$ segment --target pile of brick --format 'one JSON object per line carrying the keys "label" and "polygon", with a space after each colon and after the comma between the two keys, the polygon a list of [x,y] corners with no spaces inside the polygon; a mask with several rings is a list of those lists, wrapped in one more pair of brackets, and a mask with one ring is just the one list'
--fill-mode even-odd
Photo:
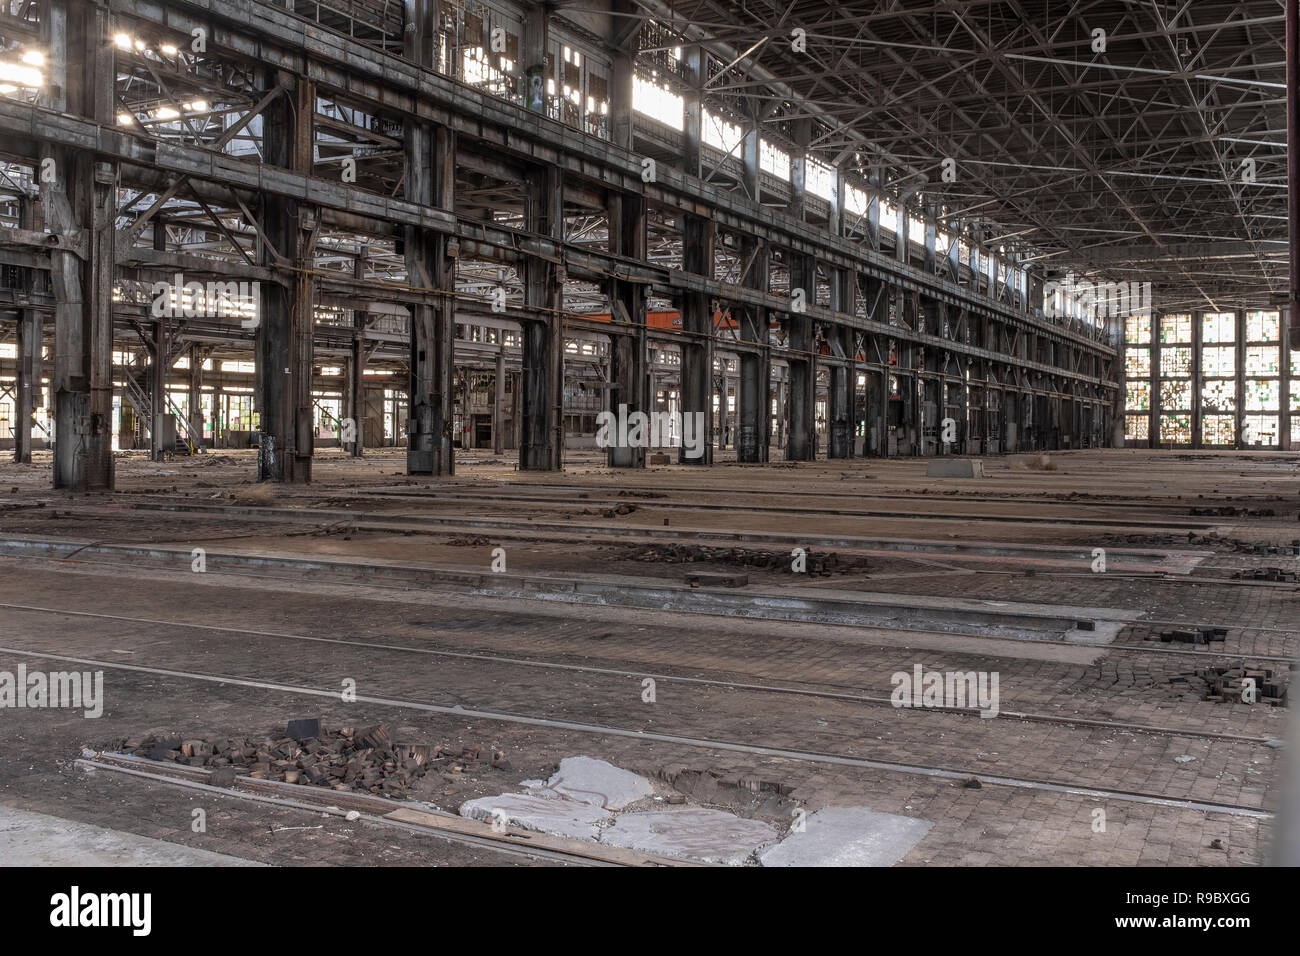
{"label": "pile of brick", "polygon": [[363,729],[345,728],[330,732],[316,719],[290,721],[284,736],[277,738],[152,738],[123,740],[117,749],[142,757],[220,771],[233,783],[233,775],[245,774],[251,778],[366,792],[397,798],[405,797],[415,782],[433,770],[462,773],[483,762],[505,771],[512,768],[502,752],[485,752],[476,747],[452,748],[416,743],[393,743],[386,723]]}
{"label": "pile of brick", "polygon": [[[1180,643],[1207,644],[1226,641],[1227,629],[1222,627],[1203,626],[1193,629],[1167,629],[1160,632],[1158,638],[1162,643]],[[1154,635],[1147,640],[1155,640]]]}
{"label": "pile of brick", "polygon": [[1288,688],[1287,684],[1274,680],[1274,672],[1270,669],[1248,667],[1243,663],[1236,666],[1226,665],[1215,665],[1195,671],[1183,678],[1174,678],[1174,682],[1187,683],[1196,679],[1203,683],[1203,700],[1219,702],[1226,701],[1246,702],[1243,693],[1248,679],[1254,682],[1254,701],[1275,706],[1286,706]]}
{"label": "pile of brick", "polygon": [[1234,578],[1246,580],[1258,580],[1274,582],[1284,582],[1295,583],[1300,581],[1300,574],[1294,571],[1289,571],[1279,568],[1271,567],[1267,568],[1248,569],[1239,571],[1234,574]]}

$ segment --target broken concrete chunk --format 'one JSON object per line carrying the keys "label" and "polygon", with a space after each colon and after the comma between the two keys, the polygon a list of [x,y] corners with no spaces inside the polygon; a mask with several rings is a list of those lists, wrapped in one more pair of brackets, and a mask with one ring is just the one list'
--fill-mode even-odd
{"label": "broken concrete chunk", "polygon": [[759,860],[764,867],[788,866],[841,867],[889,867],[899,862],[931,830],[932,822],[916,818],[879,812],[863,807],[827,807],[808,815],[801,829],[793,829],[779,844],[760,851]]}
{"label": "broken concrete chunk", "polygon": [[618,817],[614,825],[601,833],[600,840],[603,844],[699,862],[741,865],[760,847],[773,841],[779,836],[773,827],[761,821],[745,819],[719,810],[693,808],[684,810],[625,814]]}
{"label": "broken concrete chunk", "polygon": [[599,825],[610,822],[612,815],[596,805],[559,796],[547,797],[529,794],[502,794],[495,797],[478,798],[462,804],[459,810],[460,815],[469,819],[509,826],[570,838],[595,840],[599,832]]}
{"label": "broken concrete chunk", "polygon": [[571,799],[612,810],[620,810],[637,801],[653,794],[653,787],[648,779],[603,761],[583,756],[563,758],[557,772],[547,782],[547,789]]}

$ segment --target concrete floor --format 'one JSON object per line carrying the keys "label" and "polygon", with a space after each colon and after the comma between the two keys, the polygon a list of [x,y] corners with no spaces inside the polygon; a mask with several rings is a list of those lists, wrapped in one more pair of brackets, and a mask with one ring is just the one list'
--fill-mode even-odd
{"label": "concrete floor", "polygon": [[[0,671],[72,666],[105,672],[104,716],[92,720],[70,710],[9,710],[10,745],[0,750],[0,799],[11,807],[253,861],[300,864],[506,864],[549,862],[429,837],[394,839],[383,827],[225,796],[211,797],[207,833],[191,832],[193,793],[151,780],[84,771],[73,758],[143,734],[265,734],[302,715],[345,727],[385,721],[429,742],[505,751],[512,769],[425,776],[415,797],[443,811],[551,774],[562,758],[585,753],[645,775],[697,807],[723,809],[788,829],[794,812],[856,806],[932,824],[898,865],[1240,865],[1266,862],[1287,708],[1200,699],[1196,670],[1246,660],[1287,683],[1297,648],[1297,585],[1236,578],[1257,567],[1298,571],[1299,456],[1276,453],[1099,451],[1052,453],[1047,469],[988,458],[985,480],[926,479],[923,460],[869,460],[613,472],[593,455],[574,455],[565,474],[516,473],[511,460],[470,453],[448,481],[406,478],[402,454],[386,449],[360,461],[324,454],[309,488],[257,486],[251,455],[226,452],[160,463],[122,455],[116,496],[73,496],[49,491],[49,461],[0,467]],[[1000,716],[889,706],[893,674],[925,670],[994,672],[1000,677]],[[866,565],[820,577],[741,565],[739,556],[683,563],[647,559],[681,546],[863,558]],[[1149,639],[1170,626],[1223,625],[1224,643],[1180,646]],[[687,573],[747,573],[747,587],[688,587]],[[337,698],[343,680],[356,681],[356,702]],[[493,571],[493,549],[505,549],[506,571]],[[205,572],[192,571],[194,549],[203,549]]]}

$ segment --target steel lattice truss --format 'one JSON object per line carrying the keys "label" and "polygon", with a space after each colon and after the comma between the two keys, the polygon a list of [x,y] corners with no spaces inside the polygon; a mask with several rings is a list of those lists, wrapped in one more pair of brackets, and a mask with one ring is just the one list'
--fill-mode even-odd
{"label": "steel lattice truss", "polygon": [[[875,173],[886,186],[922,183],[924,199],[942,204],[954,222],[983,221],[986,240],[1023,250],[1050,272],[1102,273],[1116,280],[1157,280],[1161,307],[1259,304],[1286,287],[1285,69],[1282,3],[1137,0],[880,2],[637,0],[646,14],[704,45],[728,70],[705,86],[705,106],[746,108],[762,119],[764,137],[779,138],[798,117],[815,118],[810,150],[822,159]],[[943,159],[955,159],[956,182],[942,182]],[[1095,30],[1105,31],[1105,52],[1097,52]],[[795,30],[803,30],[806,51],[796,50]]]}

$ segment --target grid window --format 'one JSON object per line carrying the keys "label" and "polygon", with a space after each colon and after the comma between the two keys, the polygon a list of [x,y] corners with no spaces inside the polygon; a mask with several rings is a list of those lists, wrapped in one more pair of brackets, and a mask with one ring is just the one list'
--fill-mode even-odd
{"label": "grid window", "polygon": [[1275,346],[1252,346],[1246,348],[1246,375],[1251,376],[1274,376],[1280,374],[1280,349]]}
{"label": "grid window", "polygon": [[1246,382],[1246,402],[1245,407],[1247,411],[1278,411],[1280,407],[1280,382],[1276,380],[1251,380]]}
{"label": "grid window", "polygon": [[1160,442],[1183,443],[1189,443],[1191,439],[1191,416],[1184,414],[1161,415],[1160,430]]}
{"label": "grid window", "polygon": [[1125,421],[1126,425],[1125,436],[1127,440],[1147,440],[1149,436],[1150,417],[1146,415],[1127,415]]}
{"label": "grid window", "polygon": [[1127,382],[1126,389],[1126,408],[1130,411],[1146,411],[1150,410],[1151,386],[1149,381]]}
{"label": "grid window", "polygon": [[1203,443],[1209,445],[1235,445],[1236,424],[1234,415],[1205,415],[1202,422],[1202,433]]}
{"label": "grid window", "polygon": [[1130,344],[1150,344],[1151,340],[1152,320],[1150,316],[1127,316],[1125,324],[1125,334],[1126,342]]}
{"label": "grid window", "polygon": [[1252,311],[1247,314],[1246,321],[1247,342],[1277,342],[1280,337],[1280,314],[1276,311]]}
{"label": "grid window", "polygon": [[1126,374],[1129,379],[1149,378],[1151,371],[1151,363],[1150,348],[1128,348],[1126,354]]}
{"label": "grid window", "polygon": [[1175,411],[1180,410],[1190,410],[1192,402],[1192,389],[1190,380],[1168,380],[1160,382],[1161,408]]}
{"label": "grid window", "polygon": [[1192,349],[1184,347],[1162,348],[1160,359],[1160,369],[1161,377],[1173,377],[1190,376],[1192,367]]}
{"label": "grid window", "polygon": [[1233,377],[1236,373],[1236,351],[1234,346],[1212,346],[1203,349],[1202,374],[1207,377]]}
{"label": "grid window", "polygon": [[1250,415],[1243,418],[1242,433],[1243,444],[1266,446],[1278,444],[1278,416],[1258,415]]}
{"label": "grid window", "polygon": [[1207,381],[1202,388],[1202,400],[1204,408],[1207,412],[1235,412],[1237,405],[1236,385],[1234,381]]}
{"label": "grid window", "polygon": [[1207,313],[1202,316],[1202,338],[1204,343],[1232,343],[1236,340],[1235,313]]}
{"label": "grid window", "polygon": [[1160,339],[1161,343],[1183,344],[1192,342],[1192,322],[1190,314],[1171,314],[1160,317]]}

